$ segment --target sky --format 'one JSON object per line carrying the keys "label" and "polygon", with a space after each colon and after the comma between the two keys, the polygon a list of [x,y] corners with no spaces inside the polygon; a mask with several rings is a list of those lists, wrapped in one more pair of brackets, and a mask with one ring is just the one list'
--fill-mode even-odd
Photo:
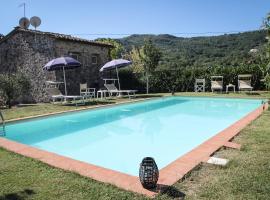
{"label": "sky", "polygon": [[39,16],[42,22],[38,30],[58,33],[69,34],[79,37],[90,39],[104,37],[119,38],[127,36],[131,34],[170,34],[182,37],[202,36],[211,35],[219,35],[224,33],[237,32],[241,32],[260,29],[263,19],[270,10],[270,0],[0,0],[0,33],[7,34],[18,24],[19,20],[24,15],[23,8],[18,6],[24,2],[26,3],[26,17]]}

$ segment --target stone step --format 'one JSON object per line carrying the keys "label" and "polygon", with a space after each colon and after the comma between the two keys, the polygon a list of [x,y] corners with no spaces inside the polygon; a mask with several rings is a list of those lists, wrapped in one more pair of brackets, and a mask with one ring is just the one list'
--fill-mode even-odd
{"label": "stone step", "polygon": [[220,158],[214,157],[210,157],[207,162],[207,163],[216,165],[225,166],[228,164],[229,160],[227,159]]}
{"label": "stone step", "polygon": [[241,145],[236,143],[230,142],[226,142],[224,145],[224,147],[226,147],[240,150],[241,149]]}

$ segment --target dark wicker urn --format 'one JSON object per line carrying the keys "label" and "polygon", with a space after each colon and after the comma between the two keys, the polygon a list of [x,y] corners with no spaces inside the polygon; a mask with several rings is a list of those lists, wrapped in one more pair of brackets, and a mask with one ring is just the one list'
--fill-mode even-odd
{"label": "dark wicker urn", "polygon": [[159,171],[154,159],[150,157],[145,157],[142,161],[140,165],[139,174],[140,181],[143,187],[147,189],[151,189],[156,187],[157,186],[157,182],[159,177]]}

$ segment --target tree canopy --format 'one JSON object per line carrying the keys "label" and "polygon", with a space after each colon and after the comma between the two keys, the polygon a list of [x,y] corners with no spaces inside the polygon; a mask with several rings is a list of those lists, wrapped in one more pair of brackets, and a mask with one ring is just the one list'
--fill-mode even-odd
{"label": "tree canopy", "polygon": [[123,53],[124,53],[124,48],[122,44],[115,40],[110,38],[100,38],[95,41],[101,42],[103,43],[112,45],[113,47],[110,52],[110,56],[112,60],[113,59],[121,58]]}
{"label": "tree canopy", "polygon": [[266,52],[267,50],[266,54],[268,61],[268,63],[265,68],[265,75],[264,79],[265,83],[267,89],[270,89],[270,14],[269,12],[264,22],[264,26],[267,32],[267,39],[268,43],[267,41]]}
{"label": "tree canopy", "polygon": [[236,34],[229,34],[218,36],[198,37],[186,38],[169,35],[133,35],[118,40],[128,52],[131,51],[133,46],[139,48],[143,46],[145,39],[151,39],[152,43],[162,52],[162,55],[159,67],[164,69],[171,68],[195,67],[226,66],[237,66],[240,64],[249,64],[251,57],[249,51],[254,48],[259,49],[266,43],[266,30],[260,30],[258,31],[247,32]]}
{"label": "tree canopy", "polygon": [[162,54],[161,53],[159,49],[155,46],[151,40],[145,40],[144,44],[141,48],[137,48],[133,47],[128,56],[132,61],[133,63],[133,72],[143,74],[146,84],[146,89],[147,95],[149,92],[149,76],[154,72],[158,65]]}

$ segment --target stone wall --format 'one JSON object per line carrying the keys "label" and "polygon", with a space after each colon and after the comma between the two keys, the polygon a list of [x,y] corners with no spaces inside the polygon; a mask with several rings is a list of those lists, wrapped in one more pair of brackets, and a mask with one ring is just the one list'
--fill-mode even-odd
{"label": "stone wall", "polygon": [[[79,95],[79,83],[87,82],[89,86],[99,88],[99,68],[109,60],[109,49],[106,47],[73,41],[65,40],[54,38],[45,34],[35,34],[32,32],[24,32],[18,31],[0,44],[0,73],[4,73],[11,72],[11,73],[20,72],[24,74],[30,81],[31,87],[29,94],[26,94],[20,99],[29,102],[42,102],[50,100],[46,90],[45,80],[59,81],[63,81],[63,72],[61,71],[51,72],[43,71],[42,68],[47,62],[54,58],[68,55],[76,53],[78,56],[78,60],[82,63],[82,67],[77,69],[67,71],[66,76],[68,92],[69,95]],[[92,55],[96,55],[98,59],[97,64],[92,64]],[[64,88],[62,85],[61,90],[64,94]]]}
{"label": "stone wall", "polygon": [[3,73],[9,72],[14,73],[19,72],[29,79],[31,87],[29,94],[26,94],[21,97],[20,100],[30,102],[39,102],[48,100],[48,96],[45,89],[45,81],[50,78],[53,78],[54,74],[48,74],[42,70],[42,66],[48,61],[53,58],[55,54],[54,50],[54,39],[47,37],[43,35],[34,35],[30,33],[18,32],[0,44],[0,55],[1,59],[0,64],[0,72]]}
{"label": "stone wall", "polygon": [[[89,87],[95,87],[97,90],[100,86],[100,75],[99,70],[109,59],[109,49],[105,47],[92,45],[81,43],[71,41],[57,40],[55,44],[56,57],[64,56],[68,55],[73,56],[77,59],[82,63],[82,67],[77,69],[67,70],[66,73],[67,88],[68,94],[75,95],[79,95],[79,83],[87,83]],[[56,77],[57,81],[63,81],[63,75],[62,71],[56,71]],[[92,60],[92,56],[96,56],[97,60],[97,64],[93,64]],[[63,86],[62,89],[63,91]]]}

